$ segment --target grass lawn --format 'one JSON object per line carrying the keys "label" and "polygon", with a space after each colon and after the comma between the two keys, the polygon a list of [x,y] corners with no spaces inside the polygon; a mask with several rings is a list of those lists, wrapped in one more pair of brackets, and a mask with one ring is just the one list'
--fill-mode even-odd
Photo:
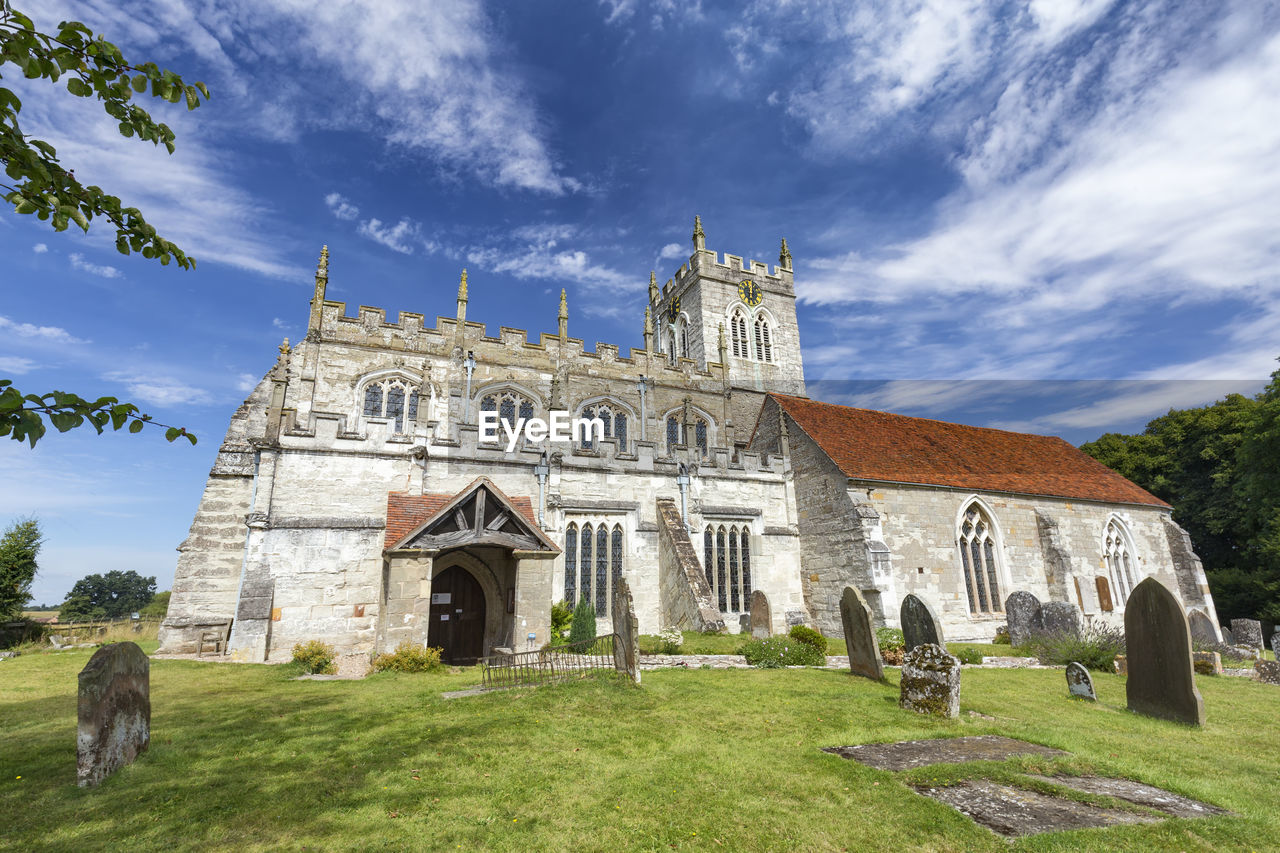
{"label": "grass lawn", "polygon": [[[679,654],[738,654],[741,647],[751,638],[744,634],[704,634],[697,632],[682,632],[683,640]],[[962,649],[972,649],[986,656],[1028,656],[1029,652],[1021,649],[1015,650],[1008,645],[998,645],[986,643],[948,643],[947,647],[953,653]],[[641,635],[640,648],[643,655],[656,653],[659,643],[657,635]],[[828,637],[827,654],[832,655],[845,655],[847,651],[843,637]]]}
{"label": "grass lawn", "polygon": [[[897,687],[824,670],[690,670],[647,672],[639,689],[613,678],[446,701],[438,693],[476,683],[474,670],[436,675],[378,674],[357,682],[294,682],[292,667],[152,661],[152,748],[93,791],[75,786],[76,675],[92,650],[26,655],[0,664],[0,849],[87,850],[283,849],[708,850],[1274,850],[1280,837],[1280,796],[1275,760],[1280,753],[1279,688],[1234,678],[1198,677],[1210,722],[1200,731],[1125,712],[1123,679],[1097,673],[1098,705],[1068,700],[1060,670],[964,670],[961,721],[932,720],[897,709]],[[896,775],[818,752],[820,746],[987,733],[1004,734],[1068,750],[1070,759],[1012,761],[1021,769],[1064,768],[1137,779],[1231,809],[1235,816],[1044,835],[1010,843],[905,786],[904,780],[946,780],[958,771],[927,768]],[[1007,775],[1008,765],[960,765],[959,775]]]}

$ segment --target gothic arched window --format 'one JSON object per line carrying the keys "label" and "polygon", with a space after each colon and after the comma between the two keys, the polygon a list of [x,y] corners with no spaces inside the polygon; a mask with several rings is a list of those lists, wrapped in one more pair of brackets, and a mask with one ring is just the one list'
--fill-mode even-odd
{"label": "gothic arched window", "polygon": [[755,319],[755,356],[757,361],[769,363],[773,361],[772,353],[771,332],[769,321],[762,313]]}
{"label": "gothic arched window", "polygon": [[611,528],[609,521],[578,516],[578,520],[571,522],[566,526],[565,541],[565,601],[572,606],[584,599],[592,603],[598,616],[607,616],[611,611],[611,601],[623,573],[625,553],[624,528],[620,523],[613,523]]}
{"label": "gothic arched window", "polygon": [[717,523],[708,523],[703,532],[703,559],[705,576],[721,611],[741,613],[749,612],[751,591],[749,529],[744,525]]}
{"label": "gothic arched window", "polygon": [[588,523],[582,526],[580,562],[581,566],[579,599],[591,600],[591,578],[593,563],[592,559],[594,539],[592,525]]}
{"label": "gothic arched window", "polygon": [[1118,518],[1113,517],[1108,522],[1104,531],[1103,544],[1103,555],[1115,594],[1116,603],[1123,606],[1136,583],[1141,580],[1141,574],[1137,567],[1131,538],[1127,529]]}
{"label": "gothic arched window", "polygon": [[981,505],[974,500],[965,510],[961,517],[957,538],[963,570],[965,587],[971,613],[1002,613],[1002,600],[999,582],[999,557],[992,522]]}
{"label": "gothic arched window", "polygon": [[576,602],[577,576],[577,553],[578,529],[576,523],[571,523],[567,526],[565,538],[565,551],[564,601],[572,607]]}
{"label": "gothic arched window", "polygon": [[747,322],[745,314],[740,310],[735,310],[730,317],[731,349],[732,355],[739,358],[750,358],[750,347],[747,329]]}
{"label": "gothic arched window", "polygon": [[406,415],[408,423],[417,419],[419,396],[416,385],[403,378],[392,377],[371,382],[365,387],[362,413],[365,417],[386,418],[393,423],[395,433],[404,433],[406,426]]}
{"label": "gothic arched window", "polygon": [[481,412],[497,412],[500,420],[508,423],[510,429],[514,430],[520,420],[528,420],[534,416],[535,408],[532,402],[516,391],[504,389],[487,393],[481,398],[480,407]]}
{"label": "gothic arched window", "polygon": [[679,419],[675,414],[668,416],[666,423],[666,437],[668,452],[673,453],[676,447],[682,443],[681,431]]}
{"label": "gothic arched window", "polygon": [[705,420],[701,418],[696,418],[694,426],[695,444],[701,456],[706,457],[708,454],[708,426]]}
{"label": "gothic arched window", "polygon": [[[628,452],[628,413],[618,405],[607,402],[589,404],[581,410],[581,417],[588,419],[599,418],[604,424],[604,437],[617,439],[619,452]],[[594,443],[594,434],[593,430],[587,430],[582,441],[583,448],[592,448]]]}

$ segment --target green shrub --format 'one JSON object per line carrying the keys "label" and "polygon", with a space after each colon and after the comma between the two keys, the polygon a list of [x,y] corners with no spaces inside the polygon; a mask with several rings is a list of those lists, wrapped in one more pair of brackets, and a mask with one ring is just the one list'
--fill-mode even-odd
{"label": "green shrub", "polygon": [[778,668],[786,666],[823,666],[826,662],[825,655],[814,646],[787,636],[775,636],[767,638],[754,639],[746,643],[742,648],[742,653],[750,665],[760,668]]}
{"label": "green shrub", "polygon": [[336,655],[334,648],[330,645],[318,640],[314,640],[295,645],[292,651],[292,659],[294,663],[300,664],[305,672],[311,674],[333,674],[337,671],[333,662]]}
{"label": "green shrub", "polygon": [[662,654],[674,655],[680,653],[683,642],[683,636],[680,630],[675,627],[666,627],[658,635],[658,652]]}
{"label": "green shrub", "polygon": [[997,628],[992,644],[1000,645],[1011,645],[1011,640],[1007,626],[1003,625]]}
{"label": "green shrub", "polygon": [[982,664],[984,657],[978,650],[970,648],[958,648],[950,652],[963,664],[971,665]]}
{"label": "green shrub", "polygon": [[1091,670],[1114,672],[1114,660],[1117,654],[1126,654],[1125,636],[1120,629],[1102,625],[1091,625],[1078,635],[1039,633],[1033,636],[1028,645],[1040,662],[1047,665],[1064,665],[1075,660]]}
{"label": "green shrub", "polygon": [[373,660],[373,667],[375,671],[428,672],[440,670],[445,667],[441,661],[442,649],[418,645],[406,640],[398,645],[393,653],[380,654]]}
{"label": "green shrub", "polygon": [[585,595],[578,602],[573,611],[569,639],[569,643],[575,643],[589,641],[596,637],[596,624],[594,606]]}
{"label": "green shrub", "polygon": [[789,636],[794,639],[810,645],[819,650],[824,656],[827,650],[828,644],[827,638],[817,631],[806,626],[800,625],[796,625],[791,628],[789,632]]}
{"label": "green shrub", "polygon": [[894,628],[882,627],[875,630],[878,646],[882,652],[888,651],[892,652],[904,650],[905,641],[902,631]]}
{"label": "green shrub", "polygon": [[553,604],[551,610],[551,620],[550,635],[548,645],[553,646],[564,645],[567,641],[567,633],[570,629],[573,618],[573,610],[568,603],[562,600]]}

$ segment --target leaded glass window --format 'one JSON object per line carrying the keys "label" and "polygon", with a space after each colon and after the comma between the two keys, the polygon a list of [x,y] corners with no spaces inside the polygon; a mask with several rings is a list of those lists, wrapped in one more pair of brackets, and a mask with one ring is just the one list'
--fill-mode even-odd
{"label": "leaded glass window", "polygon": [[581,552],[581,586],[580,597],[591,601],[592,546],[593,542],[593,527],[589,523],[582,526]]}
{"label": "leaded glass window", "polygon": [[751,589],[749,542],[750,531],[747,526],[709,524],[703,530],[703,559],[704,571],[708,584],[722,612],[744,613],[749,612]]}
{"label": "leaded glass window", "polygon": [[729,569],[730,610],[740,613],[740,570],[738,544],[738,538],[736,529],[730,529],[728,538],[729,556],[728,563]]}
{"label": "leaded glass window", "polygon": [[394,433],[402,433],[406,431],[406,399],[408,421],[416,421],[418,405],[418,392],[415,386],[403,378],[393,377],[388,379],[372,382],[366,386],[363,403],[363,413],[364,417],[385,418],[392,422]]}
{"label": "leaded glass window", "polygon": [[708,426],[705,420],[698,418],[695,423],[694,429],[695,435],[695,444],[701,456],[706,457],[708,454]]}
{"label": "leaded glass window", "polygon": [[601,524],[597,529],[595,595],[595,608],[597,616],[604,616],[607,612],[607,603],[609,572],[609,556],[610,552],[609,539],[609,531],[605,525]]}
{"label": "leaded glass window", "polygon": [[612,610],[613,592],[617,590],[622,577],[624,548],[623,543],[623,527],[619,524],[615,524],[612,533],[611,557],[612,561],[612,582],[609,600],[609,609]]}
{"label": "leaded glass window", "polygon": [[957,535],[957,543],[960,553],[966,593],[971,613],[998,613],[1002,611],[1002,599],[999,583],[999,564],[1000,558],[993,532],[993,524],[982,507],[974,501],[963,513]]}
{"label": "leaded glass window", "polygon": [[672,415],[667,418],[666,425],[666,435],[668,452],[673,453],[677,446],[681,444],[681,432],[679,419],[676,415]]}
{"label": "leaded glass window", "polygon": [[715,589],[715,582],[713,570],[714,562],[713,530],[708,526],[704,531],[704,571],[709,588]]}
{"label": "leaded glass window", "polygon": [[[587,419],[600,419],[603,425],[603,435],[607,438],[616,438],[619,452],[627,452],[627,413],[619,410],[615,405],[607,403],[595,403],[582,409],[580,417]],[[588,429],[582,439],[582,447],[589,449],[594,446],[594,430]]]}
{"label": "leaded glass window", "polygon": [[726,567],[726,531],[722,525],[718,530],[716,535],[717,551],[717,593],[719,609],[724,612],[727,608]]}
{"label": "leaded glass window", "polygon": [[572,606],[576,601],[577,569],[577,544],[578,529],[576,524],[571,523],[567,526],[565,540],[565,553],[564,601]]}
{"label": "leaded glass window", "polygon": [[[511,431],[515,429],[520,419],[527,420],[533,417],[535,413],[534,404],[516,391],[508,390],[503,390],[485,394],[480,401],[480,412],[498,412],[499,422],[506,421]],[[502,436],[502,428],[500,423],[498,435]],[[411,404],[416,407],[416,403]]]}
{"label": "leaded glass window", "polygon": [[1133,553],[1132,540],[1122,522],[1116,518],[1112,518],[1106,526],[1103,540],[1104,558],[1115,593],[1116,604],[1124,605],[1134,586],[1141,576],[1137,569]]}
{"label": "leaded glass window", "polygon": [[742,590],[743,594],[743,612],[750,612],[750,602],[752,590],[751,582],[750,559],[749,531],[745,527],[741,531]]}

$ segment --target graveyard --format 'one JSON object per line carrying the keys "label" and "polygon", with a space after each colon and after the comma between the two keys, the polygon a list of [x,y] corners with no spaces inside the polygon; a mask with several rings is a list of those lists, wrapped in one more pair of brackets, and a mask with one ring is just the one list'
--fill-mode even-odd
{"label": "graveyard", "polygon": [[[1124,676],[1093,672],[1096,703],[1069,698],[1063,669],[964,669],[956,718],[921,715],[900,707],[900,669],[886,666],[882,682],[840,669],[646,670],[639,686],[613,675],[450,700],[440,694],[478,684],[474,667],[433,674],[375,673],[361,680],[305,681],[293,665],[265,666],[153,659],[150,666],[150,746],[94,789],[76,787],[76,681],[93,648],[23,655],[0,664],[0,845],[10,849],[336,849],[1115,850],[1268,850],[1280,836],[1280,796],[1273,762],[1280,749],[1275,710],[1280,688],[1245,678],[1195,675],[1205,712],[1204,726],[1187,726],[1128,711]],[[971,821],[945,801],[949,793],[1011,785],[1030,797],[1050,793],[1119,815],[1116,825],[1007,838]],[[982,752],[944,756],[944,763],[887,770],[827,752],[824,748],[938,739],[940,749],[962,738],[993,736],[1032,744],[1038,752],[989,761]],[[1133,780],[1207,805],[1206,817],[1164,819],[1106,794],[1064,789],[1052,781],[1078,776]]]}

